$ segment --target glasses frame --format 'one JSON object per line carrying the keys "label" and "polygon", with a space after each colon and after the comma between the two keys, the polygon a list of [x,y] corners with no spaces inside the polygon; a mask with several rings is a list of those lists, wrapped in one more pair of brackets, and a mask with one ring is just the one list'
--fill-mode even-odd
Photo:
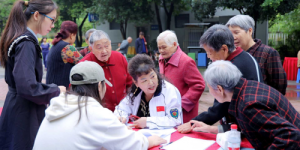
{"label": "glasses frame", "polygon": [[[38,13],[50,19],[53,25],[55,23],[55,19],[54,19],[47,15],[42,13]],[[34,14],[36,12],[31,12],[31,14]]]}

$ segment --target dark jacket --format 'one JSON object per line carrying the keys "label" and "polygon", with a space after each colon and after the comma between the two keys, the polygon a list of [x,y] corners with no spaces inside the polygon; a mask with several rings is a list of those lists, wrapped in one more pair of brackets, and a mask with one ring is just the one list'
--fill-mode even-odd
{"label": "dark jacket", "polygon": [[45,109],[51,98],[59,95],[60,91],[58,87],[54,84],[41,84],[43,73],[41,50],[37,40],[31,32],[27,30],[23,35],[28,36],[27,38],[24,38],[15,44],[9,54],[8,60],[5,67],[5,80],[9,87],[9,90],[6,97],[2,113],[0,119],[0,149],[3,150],[9,149],[10,150],[31,150],[33,146],[36,134],[45,115]]}
{"label": "dark jacket", "polygon": [[[235,52],[231,53],[230,56],[225,60],[228,60],[232,62],[239,69],[243,75],[243,78],[245,78],[249,80],[253,80],[262,82],[262,74],[261,74],[259,66],[254,57],[253,57],[249,54],[241,49],[240,47],[237,47]],[[214,103],[212,107],[209,107],[208,111],[202,113],[192,119],[195,120],[201,121],[207,124],[212,125],[223,118],[223,130],[226,131],[230,129],[228,123],[231,123],[236,121],[232,118],[234,117],[228,118],[228,110],[230,103],[231,102],[220,103],[216,100],[214,100]],[[226,116],[226,119],[222,117]]]}
{"label": "dark jacket", "polygon": [[135,47],[137,55],[138,54],[146,53],[144,51],[143,53],[143,48],[144,44],[142,42],[140,38],[137,38],[135,42]]}
{"label": "dark jacket", "polygon": [[64,63],[62,57],[61,53],[64,47],[68,45],[70,43],[65,42],[62,40],[52,47],[47,58],[47,63],[48,69],[47,67],[46,83],[49,84],[53,83],[59,86],[64,86],[67,88],[68,88],[70,83],[69,78],[70,72],[72,68],[75,64],[68,63]]}
{"label": "dark jacket", "polygon": [[300,115],[295,109],[286,97],[279,92],[275,89],[265,84],[254,81],[247,80],[242,77],[234,89],[232,100],[230,104],[228,112],[237,120],[237,124],[238,126],[254,148],[258,150],[275,149],[296,150],[300,148]]}

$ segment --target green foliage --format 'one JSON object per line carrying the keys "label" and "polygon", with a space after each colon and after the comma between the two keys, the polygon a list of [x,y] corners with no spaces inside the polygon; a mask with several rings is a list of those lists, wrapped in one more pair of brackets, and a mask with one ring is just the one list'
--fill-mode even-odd
{"label": "green foliage", "polygon": [[126,33],[127,23],[129,22],[134,23],[138,26],[139,25],[145,24],[152,20],[153,18],[153,12],[147,0],[136,0],[132,1],[124,0],[93,0],[93,5],[89,10],[94,13],[99,15],[99,21],[96,23],[104,23],[107,19],[108,23],[114,21],[121,24],[120,28],[122,35],[125,40],[126,37]]}
{"label": "green foliage", "polygon": [[269,21],[269,24],[272,26],[269,28],[269,32],[273,33],[277,33],[278,32],[291,34],[292,33],[296,30],[300,30],[300,22],[299,18],[300,14],[300,5],[298,5],[298,8],[290,12],[283,15],[278,14],[274,20]]}
{"label": "green foliage", "polygon": [[6,24],[7,18],[8,18],[13,5],[15,1],[16,0],[0,0],[0,9],[1,7],[0,12],[0,33],[2,33],[2,31],[4,28]]}
{"label": "green foliage", "polygon": [[[299,0],[249,0],[245,1],[237,0],[193,0],[192,2],[193,10],[195,13],[195,17],[198,19],[209,16],[210,17],[211,17],[215,14],[216,8],[221,8],[225,9],[225,8],[238,10],[241,14],[245,14],[249,15],[254,18],[255,21],[263,21],[267,19],[269,20],[273,20],[276,16],[278,14],[284,14],[289,12],[293,10],[297,7],[300,2]],[[199,10],[197,9],[202,9],[201,8],[205,10]]]}
{"label": "green foliage", "polygon": [[194,2],[193,0],[191,4],[192,6],[192,10],[195,14],[195,18],[198,20],[202,21],[203,18],[209,18],[214,16],[216,12],[211,10],[215,10],[215,9],[218,5],[217,6],[216,0],[194,0]]}
{"label": "green foliage", "polygon": [[76,37],[76,42],[75,42],[77,47],[81,47],[84,40],[82,39],[83,31],[84,26],[87,19],[88,9],[89,8],[92,6],[93,2],[92,0],[53,0],[56,1],[59,7],[60,13],[58,20],[60,20],[58,24],[57,22],[56,29],[57,30],[59,30],[60,26],[60,23],[63,21],[70,20],[74,22],[78,25],[78,33]]}

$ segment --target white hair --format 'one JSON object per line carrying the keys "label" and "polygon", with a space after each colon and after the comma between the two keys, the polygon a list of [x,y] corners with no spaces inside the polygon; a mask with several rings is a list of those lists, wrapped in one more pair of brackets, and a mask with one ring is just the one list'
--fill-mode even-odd
{"label": "white hair", "polygon": [[254,37],[255,26],[255,22],[253,18],[251,16],[247,15],[237,15],[233,17],[226,23],[226,25],[227,27],[232,26],[237,26],[239,27],[247,32],[248,32],[248,31],[251,27],[253,32],[252,34],[252,37]]}
{"label": "white hair", "polygon": [[85,39],[88,40],[89,39],[89,35],[95,31],[97,29],[89,29],[85,34]]}
{"label": "white hair", "polygon": [[179,45],[178,40],[176,35],[174,31],[168,30],[165,31],[159,34],[157,38],[157,42],[160,40],[164,40],[167,45],[172,46],[174,42],[176,42],[178,47]]}
{"label": "white hair", "polygon": [[107,39],[111,42],[110,38],[109,38],[108,34],[101,30],[95,30],[91,35],[89,39],[89,42],[92,46],[94,42],[102,39]]}
{"label": "white hair", "polygon": [[232,91],[233,91],[234,87],[238,84],[239,81],[242,76],[242,74],[238,68],[229,61],[219,60],[218,60],[209,65],[207,69],[204,74],[205,81],[214,89],[216,90],[218,85],[219,85],[225,89],[223,90]]}

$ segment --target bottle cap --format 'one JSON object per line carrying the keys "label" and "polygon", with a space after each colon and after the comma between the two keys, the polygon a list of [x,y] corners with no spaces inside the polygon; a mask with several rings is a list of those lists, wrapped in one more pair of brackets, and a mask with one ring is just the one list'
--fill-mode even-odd
{"label": "bottle cap", "polygon": [[231,129],[237,129],[237,125],[236,124],[232,124],[231,127]]}

